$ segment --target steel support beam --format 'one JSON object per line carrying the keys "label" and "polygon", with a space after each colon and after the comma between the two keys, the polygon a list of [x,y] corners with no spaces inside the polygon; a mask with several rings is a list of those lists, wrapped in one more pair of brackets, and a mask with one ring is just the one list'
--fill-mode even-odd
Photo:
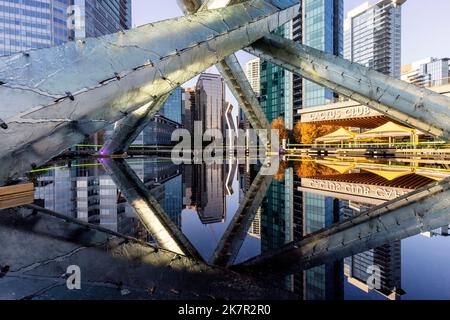
{"label": "steel support beam", "polygon": [[256,215],[257,211],[260,207],[269,187],[273,179],[273,175],[269,175],[267,171],[262,167],[246,194],[238,209],[229,225],[218,244],[218,245],[211,259],[211,263],[219,266],[228,267],[234,263],[245,239],[249,229]]}
{"label": "steel support beam", "polygon": [[247,51],[284,68],[305,78],[370,107],[395,120],[417,129],[425,133],[450,141],[450,98],[431,91],[382,74],[358,64],[294,42],[276,35],[271,34],[253,44]]}
{"label": "steel support beam", "polygon": [[89,38],[84,41],[70,42],[58,47],[37,50],[0,58],[0,94],[3,98],[0,104],[0,118],[5,122],[0,131],[0,185],[5,183],[8,178],[20,177],[32,167],[39,166],[71,146],[82,141],[88,136],[123,118],[135,110],[157,99],[233,53],[251,44],[280,25],[292,19],[298,11],[299,3],[294,0],[252,0],[241,4],[150,24],[135,29],[98,38]]}
{"label": "steel support beam", "polygon": [[450,224],[450,179],[446,179],[379,206],[350,219],[334,225],[328,228],[309,235],[298,241],[287,245],[281,248],[262,255],[235,266],[236,270],[254,273],[258,272],[282,275],[291,274],[320,265],[364,252],[394,241],[403,239]]}
{"label": "steel support beam", "polygon": [[[262,110],[258,100],[241,66],[236,56],[233,54],[220,61],[216,66],[231,91],[240,105],[254,130],[262,129],[265,130],[270,128],[270,124]],[[266,133],[259,136],[264,141],[263,145],[266,145],[267,139],[267,131],[262,131]]]}
{"label": "steel support beam", "polygon": [[[234,53],[216,65],[225,81],[240,105],[243,109],[253,128],[258,129],[268,129],[270,125],[260,107],[258,100],[251,87]],[[107,141],[101,151],[101,154],[107,154],[122,153],[126,151],[136,138],[149,123],[152,118],[160,109],[164,104],[167,98],[163,99],[161,98],[154,102],[150,103],[133,112],[118,123],[115,128],[113,135]],[[248,0],[208,0],[204,1],[180,0],[179,5],[186,14],[193,14],[199,11],[215,9],[243,2]],[[264,146],[267,144],[267,135],[264,130],[260,136]]]}
{"label": "steel support beam", "polygon": [[[270,128],[270,124],[268,121],[266,116],[262,110],[259,102],[235,54],[232,54],[219,62],[216,66],[227,85],[243,110],[253,129],[257,130],[261,129],[265,130]],[[191,0],[182,0],[180,1],[186,3],[185,8],[192,8],[186,11],[191,14],[198,11],[209,10],[215,8],[228,6],[247,1],[248,0],[205,0],[194,5]],[[265,147],[268,141],[267,132],[263,131],[259,135]]]}
{"label": "steel support beam", "polygon": [[143,182],[139,178],[124,160],[115,160],[108,158],[104,158],[101,162],[129,204],[134,210],[141,221],[147,230],[157,242],[160,247],[198,260],[202,260],[202,258],[195,248],[185,236],[173,223],[159,204],[157,200],[153,198]]}

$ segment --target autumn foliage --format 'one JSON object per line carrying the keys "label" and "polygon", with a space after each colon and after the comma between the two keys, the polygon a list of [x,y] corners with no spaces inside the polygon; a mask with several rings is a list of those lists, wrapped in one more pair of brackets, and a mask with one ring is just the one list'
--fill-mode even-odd
{"label": "autumn foliage", "polygon": [[274,175],[274,179],[281,182],[284,179],[285,175],[285,171],[287,170],[288,166],[288,162],[284,161],[281,161],[279,165],[279,168],[277,174]]}
{"label": "autumn foliage", "polygon": [[289,134],[287,129],[286,128],[282,117],[277,117],[279,118],[274,119],[271,126],[272,129],[277,129],[279,132],[280,140],[289,138]]}
{"label": "autumn foliage", "polygon": [[315,177],[319,176],[323,176],[336,175],[340,173],[326,166],[318,164],[317,162],[311,161],[304,161],[302,162],[298,162],[294,164],[294,170],[299,178]]}
{"label": "autumn foliage", "polygon": [[338,130],[341,127],[329,125],[325,125],[310,123],[304,123],[298,122],[294,128],[294,138],[297,143],[302,144],[314,144],[316,139],[322,137],[331,133]]}

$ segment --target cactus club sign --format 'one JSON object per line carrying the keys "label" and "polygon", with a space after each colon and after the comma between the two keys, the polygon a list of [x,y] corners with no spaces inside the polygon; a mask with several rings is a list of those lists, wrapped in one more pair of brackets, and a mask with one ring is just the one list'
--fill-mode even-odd
{"label": "cactus club sign", "polygon": [[359,106],[354,106],[341,108],[322,110],[318,110],[310,112],[306,112],[302,113],[302,122],[330,121],[343,119],[358,118],[381,116],[380,113],[366,106],[357,105]]}

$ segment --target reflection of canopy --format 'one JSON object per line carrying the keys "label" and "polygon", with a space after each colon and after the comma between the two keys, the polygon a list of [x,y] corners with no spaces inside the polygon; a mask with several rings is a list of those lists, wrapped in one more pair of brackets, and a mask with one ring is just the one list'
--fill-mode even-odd
{"label": "reflection of canopy", "polygon": [[325,165],[327,167],[332,169],[342,174],[346,173],[355,168],[355,166],[353,165],[340,165],[322,164]]}
{"label": "reflection of canopy", "polygon": [[392,181],[400,177],[411,174],[412,172],[411,170],[403,171],[396,171],[384,170],[380,170],[362,169],[365,171],[370,172],[377,175],[382,177],[389,181]]}
{"label": "reflection of canopy", "polygon": [[316,139],[316,142],[334,142],[339,141],[337,142],[354,139],[355,135],[355,134],[349,131],[344,128],[340,128],[340,129],[334,132],[322,137]]}
{"label": "reflection of canopy", "polygon": [[389,122],[379,127],[356,136],[357,139],[364,139],[382,137],[399,137],[412,136],[416,134],[416,131],[417,130],[402,126],[392,122]]}

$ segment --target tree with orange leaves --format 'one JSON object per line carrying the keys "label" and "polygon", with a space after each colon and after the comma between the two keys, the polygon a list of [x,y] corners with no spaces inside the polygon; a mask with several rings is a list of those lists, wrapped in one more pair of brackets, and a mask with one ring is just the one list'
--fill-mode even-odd
{"label": "tree with orange leaves", "polygon": [[279,165],[279,168],[277,174],[274,175],[274,179],[280,182],[283,181],[283,180],[285,176],[285,171],[286,171],[288,167],[288,163],[285,161],[281,161]]}
{"label": "tree with orange leaves", "polygon": [[318,164],[317,162],[308,160],[309,161],[296,162],[294,165],[294,170],[299,178],[308,178],[322,176],[326,176],[337,175],[340,173],[335,170],[323,165]]}
{"label": "tree with orange leaves", "polygon": [[331,133],[339,129],[339,127],[330,125],[324,125],[312,123],[304,123],[298,122],[294,128],[294,138],[297,143],[308,144],[313,144],[317,138],[319,138]]}
{"label": "tree with orange leaves", "polygon": [[282,117],[277,117],[279,118],[274,119],[271,126],[272,129],[276,129],[280,132],[279,133],[280,140],[289,138],[289,134],[287,129],[286,128]]}

